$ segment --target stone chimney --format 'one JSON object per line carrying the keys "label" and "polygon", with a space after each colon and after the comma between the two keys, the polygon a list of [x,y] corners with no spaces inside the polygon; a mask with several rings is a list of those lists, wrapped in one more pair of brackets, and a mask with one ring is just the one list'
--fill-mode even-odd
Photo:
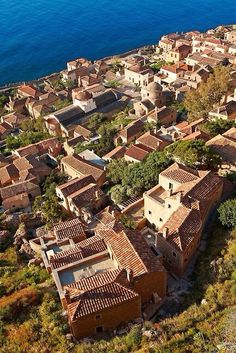
{"label": "stone chimney", "polygon": [[172,196],[172,189],[168,189],[167,191],[167,195],[168,197]]}
{"label": "stone chimney", "polygon": [[181,203],[182,201],[182,192],[181,191],[177,193],[177,197],[176,197],[178,202]]}
{"label": "stone chimney", "polygon": [[166,239],[168,235],[168,228],[166,227],[163,228],[163,233],[162,233],[164,238]]}
{"label": "stone chimney", "polygon": [[133,281],[133,271],[130,269],[126,269],[127,279],[129,283],[132,283]]}
{"label": "stone chimney", "polygon": [[66,303],[66,304],[70,304],[71,302],[70,294],[68,289],[65,289],[64,291],[64,295]]}

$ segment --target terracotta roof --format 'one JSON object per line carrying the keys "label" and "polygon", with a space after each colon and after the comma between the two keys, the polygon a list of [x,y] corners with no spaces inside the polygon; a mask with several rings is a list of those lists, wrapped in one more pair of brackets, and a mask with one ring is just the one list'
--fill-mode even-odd
{"label": "terracotta roof", "polygon": [[167,228],[167,241],[179,250],[183,251],[188,247],[191,242],[201,230],[203,223],[202,223],[200,210],[194,209],[189,209],[182,204],[171,216],[160,230],[159,232],[162,233],[164,228]]}
{"label": "terracotta roof", "polygon": [[86,239],[86,237],[83,226],[81,222],[78,218],[74,219],[56,224],[53,229],[57,240],[60,241],[66,239],[73,239],[81,241],[82,240]]}
{"label": "terracotta roof", "polygon": [[118,159],[124,157],[125,151],[126,151],[126,147],[124,146],[118,146],[116,147],[111,151],[102,157],[105,160],[114,159]]}
{"label": "terracotta roof", "polygon": [[105,242],[111,250],[115,259],[118,263],[121,268],[131,269],[135,278],[145,273],[159,271],[163,271],[163,268],[161,264],[149,247],[141,234],[137,231],[134,232],[130,230],[123,229],[119,231],[115,231],[115,230],[109,227],[102,227],[96,231],[96,234],[105,240]]}
{"label": "terracotta roof", "polygon": [[29,180],[23,182],[19,182],[5,187],[0,189],[1,196],[3,200],[25,192],[30,193],[31,191],[35,191],[35,189],[37,189],[40,195],[40,189],[38,185],[37,185],[33,182]]}
{"label": "terracotta roof", "polygon": [[201,139],[205,141],[205,142],[209,140],[210,139],[209,135],[201,131],[196,131],[182,138],[182,140],[190,140]]}
{"label": "terracotta roof", "polygon": [[91,136],[92,132],[91,130],[81,125],[77,125],[74,131],[74,135],[75,137],[79,135],[81,135],[86,138],[87,138]]}
{"label": "terracotta roof", "polygon": [[136,140],[136,142],[140,143],[152,149],[153,150],[162,150],[168,143],[167,141],[157,134],[156,134],[153,132],[149,131],[145,133]]}
{"label": "terracotta roof", "polygon": [[6,183],[10,183],[14,180],[18,179],[19,177],[19,170],[12,164],[8,164],[0,169],[0,185],[5,185]]}
{"label": "terracotta roof", "polygon": [[40,142],[23,147],[16,149],[15,153],[16,152],[21,157],[29,155],[41,155],[47,153],[48,153],[55,148],[60,148],[61,146],[61,144],[56,137],[53,137],[48,139],[40,141]]}
{"label": "terracotta roof", "polygon": [[173,163],[173,164],[162,172],[159,174],[180,183],[185,183],[190,181],[194,181],[198,179],[199,177],[198,171],[183,165],[177,163]]}
{"label": "terracotta roof", "polygon": [[128,139],[129,138],[135,136],[136,134],[141,132],[144,126],[144,124],[142,120],[139,119],[127,125],[124,129],[120,131],[119,135],[120,135]]}
{"label": "terracotta roof", "polygon": [[18,91],[23,92],[23,93],[28,95],[29,96],[35,97],[40,94],[39,93],[39,92],[34,86],[30,85],[23,85],[19,87],[18,90]]}
{"label": "terracotta roof", "polygon": [[135,144],[130,147],[129,147],[125,153],[125,156],[127,156],[137,161],[142,161],[149,153],[153,151],[153,150],[141,144]]}
{"label": "terracotta roof", "polygon": [[72,194],[84,187],[90,184],[95,182],[94,178],[90,175],[89,175],[82,177],[73,179],[68,182],[58,186],[56,188],[60,190],[64,196],[65,197],[67,197]]}
{"label": "terracotta roof", "polygon": [[120,216],[120,212],[115,209],[111,206],[107,206],[107,207],[95,215],[95,218],[104,226],[108,226],[109,224],[109,227],[113,228],[114,224],[119,217]]}
{"label": "terracotta roof", "polygon": [[123,278],[125,275],[125,270],[115,270],[103,274],[99,274],[84,280],[79,281],[76,285],[76,288],[69,286],[65,287],[69,293],[72,303],[68,304],[68,315],[72,321],[85,316],[116,306],[119,306],[121,303],[129,301],[139,297],[139,295],[132,290],[128,288],[127,283]]}
{"label": "terracotta roof", "polygon": [[87,206],[93,208],[93,207],[97,200],[101,199],[104,195],[104,194],[101,189],[97,184],[92,183],[90,184],[85,186],[79,190],[68,196],[69,200],[74,204],[76,208],[80,209]]}
{"label": "terracotta roof", "polygon": [[66,164],[72,168],[82,176],[83,175],[92,175],[96,181],[104,174],[104,170],[103,168],[88,161],[75,154],[68,156],[62,158],[61,163]]}
{"label": "terracotta roof", "polygon": [[149,74],[153,74],[153,72],[150,68],[150,67],[143,66],[142,64],[138,63],[128,68],[128,70],[138,73],[142,75],[145,75],[149,73]]}
{"label": "terracotta roof", "polygon": [[2,119],[8,123],[13,126],[19,126],[22,121],[27,120],[27,117],[19,113],[15,112],[8,114],[4,116],[2,116]]}
{"label": "terracotta roof", "polygon": [[50,258],[50,263],[53,269],[56,269],[61,267],[75,262],[87,257],[103,252],[107,250],[107,246],[102,238],[96,235],[95,235],[78,243],[76,246],[71,249],[59,252]]}

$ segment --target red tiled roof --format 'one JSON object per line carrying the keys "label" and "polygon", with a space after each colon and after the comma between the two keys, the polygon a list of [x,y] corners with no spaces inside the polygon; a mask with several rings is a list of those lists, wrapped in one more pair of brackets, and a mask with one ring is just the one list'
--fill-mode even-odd
{"label": "red tiled roof", "polygon": [[138,138],[136,141],[137,142],[150,148],[153,150],[161,150],[162,146],[164,147],[165,146],[169,143],[157,134],[153,133],[155,132],[148,131]]}
{"label": "red tiled roof", "polygon": [[93,183],[90,184],[85,186],[81,189],[75,192],[69,196],[69,198],[75,206],[79,209],[83,207],[89,206],[94,207],[93,202],[95,202],[97,198],[98,199],[103,198],[104,194],[99,186]]}
{"label": "red tiled roof", "polygon": [[118,232],[111,228],[107,227],[102,227],[96,231],[96,234],[100,235],[105,241],[108,245],[121,268],[132,269],[134,276],[139,276],[143,274],[148,272],[159,271],[163,271],[163,268],[159,261],[152,252],[140,233],[138,231],[134,232],[124,229]]}
{"label": "red tiled roof", "polygon": [[37,96],[39,93],[35,87],[31,85],[23,85],[19,87],[18,90],[18,91],[23,92],[23,93],[33,97]]}
{"label": "red tiled roof", "polygon": [[202,223],[200,210],[194,209],[189,209],[182,204],[171,216],[160,230],[160,234],[163,230],[163,228],[167,228],[168,231],[167,236],[167,241],[179,250],[183,251],[188,247],[191,242],[195,237],[201,230],[203,224]]}
{"label": "red tiled roof", "polygon": [[120,135],[128,139],[129,138],[135,136],[136,134],[141,132],[144,126],[144,124],[142,120],[139,119],[127,125],[124,129],[120,131]]}
{"label": "red tiled roof", "polygon": [[139,295],[130,289],[128,288],[127,284],[121,277],[125,275],[123,270],[115,270],[111,273],[107,272],[103,274],[99,274],[84,280],[79,281],[76,285],[76,288],[71,286],[67,286],[66,288],[69,293],[73,303],[68,304],[68,313],[71,320],[75,320],[80,317],[86,316],[100,311],[105,309],[119,305],[124,302],[132,300],[139,297]]}
{"label": "red tiled roof", "polygon": [[177,163],[173,163],[173,164],[162,172],[159,174],[180,183],[184,183],[196,180],[199,178],[199,175],[197,170],[194,170],[183,165]]}
{"label": "red tiled roof", "polygon": [[86,237],[83,226],[81,222],[78,218],[76,218],[71,220],[59,223],[54,226],[54,233],[58,241],[60,241],[66,239],[75,239],[80,241],[86,239]]}
{"label": "red tiled roof", "polygon": [[62,164],[66,164],[72,168],[82,176],[83,175],[92,175],[96,182],[104,173],[104,169],[101,167],[81,158],[79,155],[75,154],[74,155],[70,155],[62,158],[61,162]]}
{"label": "red tiled roof", "polygon": [[65,197],[66,197],[74,193],[84,187],[90,184],[95,182],[94,178],[90,175],[89,175],[82,177],[73,179],[68,182],[61,185],[57,186],[57,189],[59,189]]}
{"label": "red tiled roof", "polygon": [[149,148],[141,144],[135,144],[128,148],[125,154],[125,156],[127,156],[137,161],[142,161],[151,151],[152,153],[152,149]]}
{"label": "red tiled roof", "polygon": [[107,250],[107,247],[103,239],[96,235],[92,237],[84,240],[83,240],[76,245],[76,246],[71,249],[59,252],[50,258],[50,263],[53,269],[59,268],[63,266],[67,265],[85,258],[96,254]]}
{"label": "red tiled roof", "polygon": [[111,151],[105,155],[104,154],[103,159],[118,159],[123,157],[125,153],[126,149],[126,147],[124,146],[118,146],[116,147]]}

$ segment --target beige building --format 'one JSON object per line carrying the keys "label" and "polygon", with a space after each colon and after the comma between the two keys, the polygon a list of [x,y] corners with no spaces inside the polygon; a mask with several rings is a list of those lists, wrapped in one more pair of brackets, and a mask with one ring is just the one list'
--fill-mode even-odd
{"label": "beige building", "polygon": [[144,216],[150,224],[157,230],[156,239],[156,245],[162,253],[165,266],[179,276],[183,274],[196,249],[199,245],[202,231],[208,216],[211,211],[217,204],[221,198],[222,188],[222,180],[216,175],[209,171],[198,171],[175,163],[159,174],[159,184],[144,194]]}
{"label": "beige building", "polygon": [[84,176],[92,175],[95,180],[96,183],[101,186],[103,185],[106,179],[106,173],[103,167],[100,166],[96,164],[94,164],[84,159],[78,155],[76,154],[72,154],[74,155],[67,156],[62,158],[61,162],[61,166],[62,172],[64,172],[70,176],[72,178],[80,178]]}
{"label": "beige building", "polygon": [[141,87],[144,87],[148,85],[149,83],[153,81],[153,71],[148,67],[142,66],[141,64],[137,64],[125,69],[125,80],[129,81],[131,84],[135,85],[135,84]]}

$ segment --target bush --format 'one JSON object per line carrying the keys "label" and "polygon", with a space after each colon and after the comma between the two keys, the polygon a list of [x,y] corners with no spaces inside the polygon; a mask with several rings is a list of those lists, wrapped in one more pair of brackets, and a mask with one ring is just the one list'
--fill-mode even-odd
{"label": "bush", "polygon": [[222,203],[218,209],[219,219],[222,225],[227,227],[228,228],[236,228],[236,199],[226,200],[223,204]]}

